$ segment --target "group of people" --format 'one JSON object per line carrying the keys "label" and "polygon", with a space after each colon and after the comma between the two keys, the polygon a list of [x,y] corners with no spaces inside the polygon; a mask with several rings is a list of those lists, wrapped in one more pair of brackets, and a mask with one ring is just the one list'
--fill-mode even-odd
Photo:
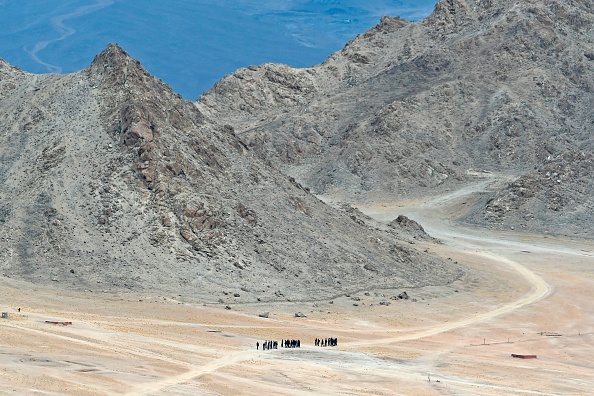
{"label": "group of people", "polygon": [[[278,349],[278,342],[276,341],[267,340],[269,341],[264,341],[262,344],[262,350],[277,349]],[[258,350],[260,345],[258,341],[256,344]]]}
{"label": "group of people", "polygon": [[338,342],[337,338],[330,338],[320,339],[316,338],[315,341],[315,346],[327,347],[328,346],[337,346],[337,342]]}
{"label": "group of people", "polygon": [[[301,345],[300,340],[281,340],[280,345],[285,348],[300,348]],[[278,349],[279,341],[274,341],[269,340],[262,342],[262,350]],[[258,350],[260,346],[260,342],[256,342],[257,351]]]}
{"label": "group of people", "polygon": [[[338,340],[337,338],[329,338],[321,339],[315,338],[315,346],[328,347],[337,346]],[[300,348],[301,344],[300,340],[290,340],[280,340],[280,346],[284,348]],[[262,350],[278,349],[279,343],[278,341],[267,340],[262,342]],[[260,343],[256,341],[256,347],[258,351]]]}
{"label": "group of people", "polygon": [[282,340],[281,343],[285,348],[300,348],[301,345],[300,340]]}

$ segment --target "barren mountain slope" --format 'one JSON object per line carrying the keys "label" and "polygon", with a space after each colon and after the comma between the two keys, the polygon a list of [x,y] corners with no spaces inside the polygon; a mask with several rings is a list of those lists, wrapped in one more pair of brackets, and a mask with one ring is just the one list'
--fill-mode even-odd
{"label": "barren mountain slope", "polygon": [[525,230],[570,235],[577,235],[590,238],[593,228],[594,198],[593,200],[594,184],[593,176],[594,168],[594,156],[589,152],[570,150],[562,154],[548,160],[536,170],[524,174],[495,192],[482,194],[478,202],[461,218],[468,223],[482,225],[487,221],[489,225],[499,228]]}
{"label": "barren mountain slope", "polygon": [[122,290],[179,294],[214,301],[232,302],[322,298],[363,289],[446,284],[461,276],[459,268],[408,248],[391,233],[370,228],[355,216],[328,207],[291,179],[264,163],[236,138],[230,127],[215,127],[205,122],[199,110],[153,77],[116,45],[110,45],[86,70],[68,75],[29,75],[2,63],[0,75],[0,267],[4,276],[92,290]]}
{"label": "barren mountain slope", "polygon": [[467,180],[469,170],[485,170],[535,179],[534,173],[557,164],[567,169],[561,182],[559,206],[552,202],[546,183],[534,183],[534,198],[514,194],[514,203],[494,216],[488,206],[473,207],[472,222],[497,227],[521,225],[537,230],[561,231],[579,212],[581,220],[578,229],[587,234],[594,229],[594,180],[570,176],[592,168],[591,162],[572,162],[564,159],[582,157],[594,149],[594,140],[591,133],[594,89],[594,4],[590,1],[531,0],[519,2],[508,0],[441,0],[433,14],[419,23],[410,23],[397,18],[384,18],[379,25],[354,40],[322,64],[306,69],[293,69],[278,65],[267,65],[240,70],[219,82],[197,102],[197,106],[208,118],[232,125],[242,141],[317,193],[332,193],[353,200],[395,200],[443,191]]}

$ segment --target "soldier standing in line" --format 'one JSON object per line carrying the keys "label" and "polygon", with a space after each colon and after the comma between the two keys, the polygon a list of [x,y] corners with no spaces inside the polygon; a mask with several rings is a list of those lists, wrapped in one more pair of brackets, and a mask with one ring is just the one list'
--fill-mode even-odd
{"label": "soldier standing in line", "polygon": [[256,342],[257,350],[259,349],[259,342]]}

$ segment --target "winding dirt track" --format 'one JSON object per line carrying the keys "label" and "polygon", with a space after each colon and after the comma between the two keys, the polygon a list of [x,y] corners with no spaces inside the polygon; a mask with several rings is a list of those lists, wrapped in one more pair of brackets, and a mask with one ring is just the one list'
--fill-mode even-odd
{"label": "winding dirt track", "polygon": [[[405,333],[397,336],[364,341],[347,342],[342,348],[351,349],[416,340],[488,320],[511,312],[545,298],[551,291],[550,286],[540,277],[518,263],[493,254],[484,252],[474,254],[486,257],[509,267],[522,276],[531,287],[531,291],[521,298],[498,308],[490,311],[455,321],[436,325],[429,328]],[[226,355],[208,364],[179,375],[144,385],[126,394],[131,396],[155,394],[168,387],[190,381],[201,376],[254,357],[254,351],[245,351]]]}
{"label": "winding dirt track", "polygon": [[[489,252],[474,252],[470,254],[484,257],[508,267],[526,280],[526,284],[530,286],[530,292],[516,300],[492,310],[451,322],[438,324],[428,328],[404,333],[400,335],[364,341],[356,341],[343,344],[343,348],[350,349],[396,343],[420,339],[485,321],[514,311],[527,305],[532,304],[546,297],[551,291],[550,286],[542,278],[519,263]],[[209,364],[178,376],[165,379],[156,383],[146,385],[127,395],[141,395],[153,393],[175,384],[179,384],[193,379],[247,359],[253,356],[253,352],[246,351],[227,355]],[[416,208],[408,208],[415,213],[434,213],[445,208],[450,201],[478,191],[488,186],[491,181],[487,180],[465,188],[447,196],[435,199]],[[444,222],[436,224],[442,224],[441,228],[432,221],[430,232],[435,232],[442,237],[454,234],[459,238],[475,239],[474,235],[451,230],[443,226]],[[394,217],[386,213],[374,211],[375,217],[381,220],[386,220]],[[472,242],[466,243],[466,249],[473,250]],[[488,240],[485,237],[482,241]],[[366,208],[361,208],[364,212]]]}
{"label": "winding dirt track", "polygon": [[525,267],[518,263],[490,253],[473,253],[477,255],[483,256],[507,266],[515,271],[524,278],[531,288],[530,292],[521,298],[493,310],[489,311],[452,322],[445,323],[433,326],[429,328],[408,333],[403,334],[399,336],[369,341],[352,342],[345,345],[348,347],[355,347],[387,344],[420,339],[489,320],[501,315],[512,312],[527,305],[532,304],[544,298],[550,293],[551,289],[549,285],[540,277]]}
{"label": "winding dirt track", "polygon": [[[4,286],[5,299],[34,306],[23,320],[0,322],[0,377],[14,385],[13,394],[115,394],[138,395],[244,394],[248,395],[277,394],[303,395],[310,394],[408,394],[412,395],[463,394],[561,394],[586,392],[594,386],[594,366],[589,357],[594,351],[594,305],[581,298],[594,287],[594,254],[583,246],[523,236],[463,228],[448,221],[449,208],[467,196],[487,188],[493,180],[481,180],[472,186],[415,206],[360,208],[378,220],[388,221],[403,213],[419,221],[430,234],[446,242],[442,245],[418,245],[463,260],[470,274],[470,286],[460,282],[461,294],[447,289],[410,291],[425,301],[380,306],[380,297],[360,295],[367,308],[353,307],[352,300],[346,297],[313,309],[294,304],[273,306],[271,319],[263,319],[254,314],[264,308],[258,305],[230,311],[171,300],[104,300],[49,291],[25,293]],[[253,348],[256,340],[289,338],[302,338],[303,348],[264,351]],[[315,336],[339,336],[339,348],[310,347]],[[530,362],[510,358],[510,352],[539,351],[539,360]],[[74,326],[56,327],[43,323],[50,317],[74,319]],[[292,312],[311,309],[307,319],[293,317]],[[71,303],[67,311],[61,307],[65,298]],[[484,267],[490,273],[480,275]]]}
{"label": "winding dirt track", "polygon": [[203,375],[214,372],[224,367],[242,362],[254,356],[254,352],[251,350],[239,352],[231,353],[200,367],[197,367],[185,373],[164,379],[154,383],[149,383],[139,387],[133,391],[125,394],[127,395],[132,396],[151,394],[155,393],[173,385],[175,385],[190,381]]}
{"label": "winding dirt track", "polygon": [[[530,286],[530,292],[516,300],[489,311],[448,323],[436,325],[430,328],[394,337],[379,340],[351,343],[350,346],[376,345],[388,343],[399,342],[423,338],[488,320],[504,314],[510,313],[527,305],[532,304],[546,297],[551,291],[550,285],[541,277],[520,263],[488,251],[483,251],[485,243],[499,245],[499,247],[518,246],[517,242],[508,241],[494,238],[484,231],[482,237],[474,230],[469,230],[459,226],[455,227],[447,220],[445,215],[451,202],[484,190],[492,183],[501,180],[490,178],[478,182],[447,195],[435,198],[418,206],[402,207],[396,210],[389,208],[383,210],[359,208],[363,211],[381,221],[389,221],[401,213],[407,214],[419,220],[424,226],[430,235],[437,237],[451,246],[476,256],[481,256],[506,266],[525,279],[526,284]],[[583,254],[583,252],[571,252],[575,254]]]}

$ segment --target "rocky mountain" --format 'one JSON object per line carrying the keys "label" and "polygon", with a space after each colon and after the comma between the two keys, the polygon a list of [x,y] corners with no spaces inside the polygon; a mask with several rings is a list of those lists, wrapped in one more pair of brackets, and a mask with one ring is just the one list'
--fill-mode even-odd
{"label": "rocky mountain", "polygon": [[270,64],[242,69],[222,79],[195,104],[211,122],[232,125],[242,143],[316,193],[337,196],[348,202],[392,202],[443,192],[469,182],[481,170],[485,174],[512,176],[516,179],[501,190],[485,194],[462,220],[489,227],[559,233],[575,233],[588,237],[594,229],[594,182],[591,177],[594,142],[592,135],[594,82],[594,3],[590,1],[532,0],[439,0],[433,14],[417,24],[386,16],[376,27],[353,40],[323,63],[303,70]]}
{"label": "rocky mountain", "polygon": [[431,16],[417,24],[389,16],[321,64],[303,70],[271,64],[242,69],[224,78],[195,103],[186,102],[116,45],[111,45],[86,69],[70,75],[31,75],[0,61],[0,269],[3,276],[83,290],[175,294],[208,301],[231,302],[320,299],[361,290],[448,284],[463,275],[459,267],[410,248],[414,239],[430,239],[420,225],[404,217],[381,227],[350,205],[328,206],[315,196],[327,195],[335,202],[397,202],[452,190],[480,176],[512,180],[479,194],[460,220],[476,226],[589,236],[594,229],[593,140],[591,136],[594,70],[594,3],[587,1],[440,0]]}
{"label": "rocky mountain", "polygon": [[448,284],[463,274],[456,266],[409,248],[406,234],[376,228],[348,212],[330,208],[293,179],[271,166],[235,135],[233,126],[209,122],[193,103],[185,101],[116,45],[111,45],[86,69],[70,75],[31,75],[0,61],[0,268],[3,276],[70,288],[94,291],[133,291],[186,297],[222,303],[282,300],[313,300],[361,290]]}

